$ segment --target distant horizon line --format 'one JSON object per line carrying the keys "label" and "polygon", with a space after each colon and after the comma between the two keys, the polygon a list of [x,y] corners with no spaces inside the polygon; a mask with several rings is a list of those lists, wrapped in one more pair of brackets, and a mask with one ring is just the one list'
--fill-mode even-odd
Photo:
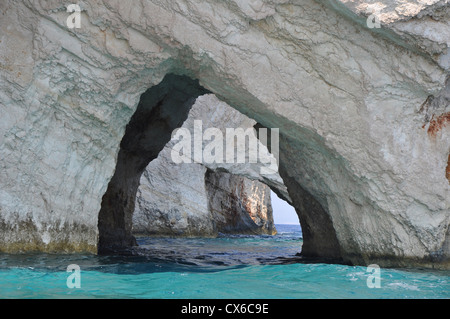
{"label": "distant horizon line", "polygon": [[277,225],[297,225],[301,227],[302,226],[298,223],[274,223],[275,227]]}

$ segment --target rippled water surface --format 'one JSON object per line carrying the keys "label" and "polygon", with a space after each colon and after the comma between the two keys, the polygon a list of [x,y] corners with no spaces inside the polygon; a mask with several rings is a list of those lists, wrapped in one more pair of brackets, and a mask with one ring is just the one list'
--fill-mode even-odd
{"label": "rippled water surface", "polygon": [[[381,269],[381,288],[368,288],[367,281],[370,274],[362,267],[317,263],[303,263],[300,257],[296,256],[301,246],[301,233],[298,226],[277,225],[279,234],[275,236],[227,236],[211,239],[142,238],[138,240],[140,246],[132,256],[107,257],[91,255],[78,255],[21,254],[17,255],[0,254],[0,298],[284,298],[450,298],[450,273],[445,271]],[[69,264],[77,264],[80,268],[81,288],[68,288],[67,279],[70,274],[66,270]]]}

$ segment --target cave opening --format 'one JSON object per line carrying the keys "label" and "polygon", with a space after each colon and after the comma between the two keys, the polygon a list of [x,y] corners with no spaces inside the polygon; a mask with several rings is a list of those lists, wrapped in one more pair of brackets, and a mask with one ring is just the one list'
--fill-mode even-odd
{"label": "cave opening", "polygon": [[[102,198],[101,207],[98,218],[98,255],[122,254],[130,251],[130,247],[137,246],[135,234],[139,233],[133,225],[133,215],[135,211],[137,195],[141,179],[148,165],[155,160],[172,138],[174,130],[181,127],[188,117],[190,111],[198,98],[213,93],[201,86],[198,81],[184,75],[167,74],[159,84],[152,87],[142,94],[137,108],[126,127],[118,154],[115,171]],[[298,248],[305,257],[339,257],[339,247],[333,227],[326,210],[322,206],[309,192],[301,187],[296,180],[292,178],[287,169],[289,164],[288,151],[279,157],[279,176],[281,183],[285,185],[285,191],[281,192],[270,180],[262,179],[258,181],[268,187],[268,198],[270,198],[270,189],[276,192],[278,196],[294,207],[299,220],[301,221],[302,243]],[[204,178],[213,184],[225,174],[231,173],[227,168],[212,169],[205,167]],[[257,140],[266,146],[268,152],[272,153],[272,138],[261,139],[258,129],[265,127],[252,119]],[[290,144],[286,137],[280,136],[280,143]],[[214,199],[216,192],[211,193],[207,191],[207,196]],[[244,227],[243,231],[253,232],[252,227]],[[267,234],[275,232],[267,226]],[[242,202],[235,201],[242,211]],[[230,104],[233,110],[238,110],[234,105]],[[207,205],[211,205],[211,200],[207,200]],[[169,222],[175,225],[176,219]],[[247,226],[252,224],[248,218]],[[234,178],[236,174],[229,174]],[[155,221],[149,220],[149,224]],[[236,183],[241,185],[242,181]]]}
{"label": "cave opening", "polygon": [[[280,176],[276,173],[262,174],[264,164],[270,166],[270,161],[251,163],[249,153],[251,147],[250,138],[246,139],[246,147],[242,148],[248,161],[241,163],[237,161],[223,162],[194,161],[192,136],[199,121],[203,123],[202,132],[213,129],[220,135],[228,129],[242,128],[241,133],[249,128],[258,142],[256,146],[268,152],[267,146],[260,141],[253,130],[255,122],[219,99],[213,93],[199,97],[192,107],[188,117],[180,129],[173,133],[173,137],[153,161],[149,164],[142,175],[136,199],[136,205],[133,217],[133,234],[136,238],[140,247],[134,251],[141,254],[166,259],[188,260],[192,263],[206,263],[228,263],[237,262],[245,249],[251,250],[245,258],[247,263],[273,262],[296,259],[301,251],[301,230],[297,214],[291,204],[285,187]],[[181,154],[185,161],[179,162],[173,160],[172,153],[176,152],[176,158],[180,157],[178,145],[179,141],[177,131],[184,131],[188,139],[187,153]],[[200,146],[205,150],[211,141],[206,138]],[[235,152],[236,158],[243,153]],[[226,114],[228,118],[216,114]],[[252,245],[244,244],[250,240]],[[222,139],[221,144],[226,145]]]}

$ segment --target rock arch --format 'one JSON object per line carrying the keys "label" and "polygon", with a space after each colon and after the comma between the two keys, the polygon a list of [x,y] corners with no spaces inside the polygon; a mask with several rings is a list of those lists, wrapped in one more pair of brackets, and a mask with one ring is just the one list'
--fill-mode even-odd
{"label": "rock arch", "polygon": [[[192,79],[184,75],[167,74],[162,82],[147,90],[141,97],[137,108],[126,128],[125,133],[120,145],[115,172],[102,199],[102,205],[99,213],[98,226],[99,231],[98,254],[106,254],[115,253],[134,246],[136,242],[132,234],[132,218],[135,207],[136,195],[142,173],[150,162],[155,159],[170,139],[174,130],[182,125],[197,97],[210,92],[199,85],[198,81]],[[290,178],[286,167],[291,161],[287,152],[282,152],[286,154],[280,157],[280,176],[286,181],[287,191],[299,216],[303,231],[303,241],[302,256],[311,257],[338,260],[342,258],[339,243],[329,214],[315,198],[308,191],[304,190],[294,178]],[[281,149],[285,149],[291,143],[284,136],[281,140]],[[254,127],[261,128],[259,123]],[[267,142],[271,148],[269,137]],[[274,189],[279,193],[281,189]]]}
{"label": "rock arch", "polygon": [[[2,17],[0,27],[9,31],[0,47],[1,102],[0,238],[1,250],[97,251],[97,219],[102,197],[114,172],[120,139],[143,91],[169,73],[186,74],[198,80],[202,86],[265,127],[279,127],[281,164],[290,192],[311,196],[333,227],[343,260],[357,264],[377,263],[381,266],[404,266],[449,267],[450,184],[445,176],[450,145],[449,126],[444,124],[448,108],[449,45],[448,40],[449,5],[439,0],[424,4],[411,1],[406,4],[388,1],[382,10],[380,29],[370,29],[365,25],[367,4],[363,2],[306,0],[299,3],[257,0],[258,5],[249,6],[240,1],[208,0],[209,8],[195,1],[109,1],[102,4],[89,0],[83,1],[81,29],[68,29],[66,7],[62,1],[6,1],[1,2]],[[299,199],[297,206],[309,207]]]}

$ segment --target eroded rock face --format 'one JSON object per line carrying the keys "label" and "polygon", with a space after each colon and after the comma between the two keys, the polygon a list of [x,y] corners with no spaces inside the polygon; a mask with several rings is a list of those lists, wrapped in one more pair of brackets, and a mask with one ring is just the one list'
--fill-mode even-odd
{"label": "eroded rock face", "polygon": [[[0,84],[0,214],[1,218],[0,245],[2,250],[96,250],[98,235],[97,224],[102,198],[114,173],[121,140],[143,92],[159,83],[169,73],[184,74],[199,80],[200,85],[265,127],[280,127],[280,172],[296,210],[310,217],[301,219],[303,229],[324,230],[312,217],[318,212],[335,235],[329,244],[314,233],[304,239],[305,245],[310,240],[311,254],[326,257],[331,250],[345,261],[361,264],[377,263],[381,266],[415,265],[449,267],[450,182],[446,177],[450,144],[450,129],[447,121],[440,121],[439,130],[428,132],[433,119],[442,119],[450,110],[445,88],[449,70],[448,1],[383,1],[381,28],[367,29],[365,4],[372,5],[371,1],[304,1],[294,4],[284,0],[232,1],[211,0],[200,3],[188,0],[169,1],[131,0],[104,1],[82,0],[81,29],[67,29],[66,3],[62,1],[1,1]],[[300,188],[316,201],[311,211],[303,211],[303,197],[295,196]]]}
{"label": "eroded rock face", "polygon": [[[217,237],[220,233],[227,234],[264,234],[275,235],[276,231],[273,220],[270,198],[270,188],[260,182],[225,172],[213,171],[200,164],[190,164],[187,168],[182,168],[178,165],[171,168],[167,175],[161,174],[159,167],[145,171],[141,179],[141,185],[138,191],[135,211],[133,215],[133,234],[137,236],[202,237]],[[158,164],[162,164],[159,159]]]}
{"label": "eroded rock face", "polygon": [[215,172],[208,169],[205,176],[207,195],[210,209],[214,223],[219,231],[224,233],[249,234],[266,234],[273,235],[277,233],[273,223],[272,210],[270,196],[270,189],[264,184],[224,172]]}
{"label": "eroded rock face", "polygon": [[[133,234],[148,236],[203,236],[214,237],[221,233],[258,234],[276,234],[273,220],[269,187],[261,182],[269,183],[276,192],[287,196],[287,190],[278,173],[270,174],[261,174],[262,162],[250,163],[248,159],[243,163],[237,162],[237,152],[233,151],[235,160],[229,163],[225,161],[226,156],[225,151],[220,163],[194,162],[193,152],[182,155],[190,157],[182,163],[175,163],[171,153],[179,140],[173,138],[147,167],[141,178],[136,200],[136,205],[133,217]],[[218,129],[225,137],[227,128],[252,129],[256,122],[235,110],[212,95],[203,95],[197,99],[181,128],[189,131],[192,137],[191,150],[194,149],[194,122],[200,123],[203,132],[210,128]],[[202,144],[204,150],[209,141],[205,140]],[[259,147],[266,147],[259,143]]]}

